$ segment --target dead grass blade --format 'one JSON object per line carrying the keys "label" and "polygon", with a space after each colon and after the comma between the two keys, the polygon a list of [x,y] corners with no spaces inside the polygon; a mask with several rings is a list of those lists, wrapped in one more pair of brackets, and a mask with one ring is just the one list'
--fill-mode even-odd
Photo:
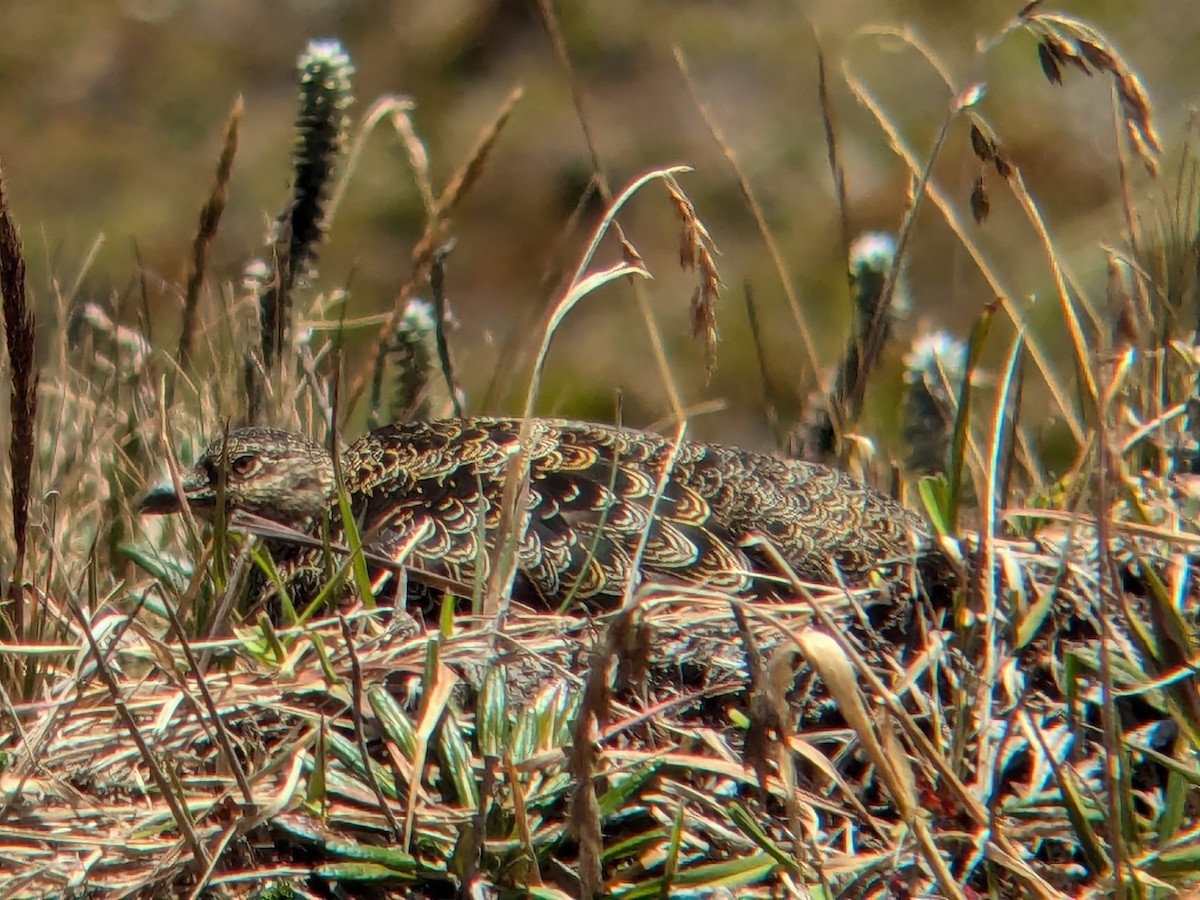
{"label": "dead grass blade", "polygon": [[236,100],[226,122],[221,149],[213,185],[200,214],[198,228],[193,240],[191,257],[184,293],[184,306],[178,350],[178,362],[181,369],[188,370],[196,323],[197,306],[206,275],[209,251],[216,236],[228,197],[232,167],[238,144],[238,131],[244,107],[240,95]]}
{"label": "dead grass blade", "polygon": [[207,867],[212,861],[195,828],[195,821],[188,807],[177,780],[169,777],[169,773],[152,752],[136,720],[129,710],[116,679],[111,670],[105,653],[100,647],[92,631],[88,616],[79,604],[77,598],[72,598],[71,603],[75,615],[96,664],[96,673],[107,687],[117,714],[135,744],[174,820],[196,860]]}
{"label": "dead grass blade", "polygon": [[772,259],[797,327],[805,354],[805,360],[823,394],[827,394],[831,388],[822,370],[822,358],[817,352],[815,339],[780,248],[766,220],[760,204],[732,146],[721,130],[714,113],[699,96],[682,50],[677,46],[674,50],[675,59],[693,100],[709,131],[729,162],[743,196]]}
{"label": "dead grass blade", "polygon": [[[467,157],[454,172],[446,186],[430,207],[422,235],[412,251],[409,277],[398,290],[388,322],[380,328],[370,347],[362,358],[369,362],[377,358],[383,347],[395,333],[414,294],[427,279],[437,253],[445,245],[450,216],[470,189],[482,175],[489,157],[522,94],[522,89],[516,88],[510,92],[490,123],[484,127]],[[407,106],[394,101],[381,109],[377,115],[390,114],[395,122],[405,123],[398,128],[410,153],[418,184],[427,184],[427,163],[424,159],[423,149],[407,117]],[[371,368],[368,364],[360,367],[350,380],[343,409],[346,417],[355,408],[371,378]]]}
{"label": "dead grass blade", "polygon": [[[593,134],[583,84],[576,76],[554,6],[547,0],[539,0],[539,9],[559,65],[571,90],[572,100],[592,165],[592,178],[600,198],[611,209],[614,205],[614,195]],[[636,304],[643,321],[663,386],[676,423],[684,419],[684,403],[670,366],[662,334],[641,284],[634,280],[632,288]],[[711,254],[702,249],[709,265],[700,265],[701,282],[692,302],[694,333],[706,335],[706,364],[711,366],[716,327],[711,321],[711,302],[705,304],[709,290],[713,299],[720,281]],[[702,234],[700,241],[711,247],[711,240],[689,200],[684,196],[685,207],[676,207],[685,230],[681,244],[681,264],[687,270],[689,256],[696,258],[694,238]],[[627,262],[637,266],[642,266],[642,259],[617,221],[611,225]],[[664,179],[670,191],[673,179]]]}

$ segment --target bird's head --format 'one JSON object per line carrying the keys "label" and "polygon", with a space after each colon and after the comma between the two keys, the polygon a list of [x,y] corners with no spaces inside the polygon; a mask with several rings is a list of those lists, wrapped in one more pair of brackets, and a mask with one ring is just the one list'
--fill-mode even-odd
{"label": "bird's head", "polygon": [[223,477],[225,509],[230,512],[242,511],[284,524],[297,525],[320,515],[326,509],[334,490],[334,475],[332,462],[327,450],[298,434],[269,428],[247,427],[232,431],[209,446],[192,469],[181,475],[182,498],[169,480],[151,488],[138,504],[138,512],[148,514],[178,513],[184,500],[199,517],[210,518],[216,509],[218,493]]}

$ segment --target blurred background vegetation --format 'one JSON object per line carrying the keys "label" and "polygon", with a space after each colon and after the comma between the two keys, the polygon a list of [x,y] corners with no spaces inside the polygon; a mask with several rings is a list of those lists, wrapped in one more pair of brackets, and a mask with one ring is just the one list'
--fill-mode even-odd
{"label": "blurred background vegetation", "polygon": [[[382,94],[407,95],[439,189],[515,85],[525,91],[481,179],[455,217],[457,244],[447,268],[447,293],[459,324],[450,337],[471,413],[514,413],[524,387],[524,368],[486,401],[485,391],[514,331],[527,349],[560,285],[545,274],[572,265],[600,205],[590,204],[577,234],[565,234],[593,168],[569,85],[533,0],[445,0],[441,2],[146,0],[100,3],[9,0],[0,12],[0,150],[14,214],[22,227],[36,305],[70,290],[100,236],[104,239],[74,298],[105,301],[130,323],[139,320],[144,275],[155,346],[176,346],[182,283],[199,210],[211,184],[225,118],[239,94],[246,103],[228,207],[214,249],[210,282],[233,296],[288,195],[297,56],[311,38],[338,37],[357,66],[355,121]],[[690,336],[689,303],[694,277],[678,272],[677,226],[659,188],[637,199],[622,222],[656,278],[649,289],[687,405],[721,402],[724,412],[697,417],[691,434],[763,447],[771,443],[742,289],[752,284],[764,325],[766,358],[785,422],[795,421],[814,383],[772,262],[721,149],[706,128],[672,53],[685,53],[700,99],[712,109],[756,192],[819,338],[822,367],[835,363],[849,320],[849,291],[817,88],[817,35],[828,61],[830,90],[846,172],[850,231],[896,230],[907,205],[911,177],[845,85],[843,66],[863,79],[920,154],[929,152],[951,98],[925,61],[899,42],[863,32],[872,25],[904,26],[936,52],[959,88],[984,81],[988,90],[978,108],[1023,174],[1061,253],[1093,295],[1104,297],[1104,244],[1120,244],[1123,221],[1109,80],[1069,72],[1063,86],[1050,85],[1039,67],[1035,38],[1016,31],[983,51],[1021,4],[846,0],[803,4],[665,0],[558,3],[560,21],[605,175],[614,190],[647,169],[683,162],[696,169],[681,179],[717,244],[726,288],[718,313],[722,344],[712,381],[705,380],[702,345]],[[424,221],[401,143],[386,125],[370,139],[322,253],[318,289],[349,288],[354,316],[390,308]],[[670,412],[639,315],[626,286],[589,298],[555,340],[540,410],[610,420],[619,391],[628,423],[648,425]],[[1200,21],[1192,0],[1131,4],[1113,0],[1062,5],[1104,32],[1143,78],[1166,149],[1158,184],[1133,167],[1135,198],[1158,202],[1172,191],[1190,107],[1196,100]],[[944,328],[962,338],[992,294],[940,217],[927,205],[915,230],[906,275],[912,307],[902,339]],[[1015,296],[1046,298],[1035,319],[1050,338],[1062,325],[1041,247],[1016,203],[997,179],[988,221],[972,232]],[[933,174],[969,221],[968,197],[979,170],[963,119],[953,129]],[[883,427],[896,405],[876,399],[872,416]]]}

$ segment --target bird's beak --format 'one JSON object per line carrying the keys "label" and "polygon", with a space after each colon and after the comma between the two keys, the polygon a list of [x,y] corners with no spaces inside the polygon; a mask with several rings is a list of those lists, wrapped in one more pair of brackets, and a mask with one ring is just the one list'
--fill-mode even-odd
{"label": "bird's beak", "polygon": [[[178,513],[182,508],[181,499],[170,479],[153,486],[139,501],[137,508],[138,514],[155,515]],[[195,496],[201,492],[201,485],[193,484],[188,472],[181,479],[183,499],[191,503],[204,498]]]}
{"label": "bird's beak", "polygon": [[181,510],[180,499],[172,483],[168,481],[154,486],[142,497],[137,506],[137,513],[153,515],[176,513]]}

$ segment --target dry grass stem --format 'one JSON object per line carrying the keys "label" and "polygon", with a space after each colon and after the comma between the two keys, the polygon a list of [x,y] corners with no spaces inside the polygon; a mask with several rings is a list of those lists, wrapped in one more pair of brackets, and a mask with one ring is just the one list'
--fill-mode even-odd
{"label": "dry grass stem", "polygon": [[822,392],[827,395],[831,387],[821,369],[822,358],[817,352],[815,339],[778,243],[767,223],[760,204],[731,144],[727,140],[709,106],[700,99],[682,50],[676,46],[674,50],[675,59],[693,100],[709,131],[729,162],[743,197],[770,254],[793,316],[806,357],[806,362]]}
{"label": "dry grass stem", "polygon": [[[397,293],[387,325],[379,330],[364,358],[373,361],[395,333],[409,302],[420,287],[427,280],[436,255],[445,244],[450,215],[483,172],[487,159],[522,93],[519,88],[510,92],[491,122],[484,128],[466,159],[456,168],[445,188],[432,205],[421,237],[412,250],[410,274]],[[371,378],[371,368],[365,364],[349,381],[345,409],[352,410],[362,396]],[[411,159],[415,137],[406,140]],[[419,183],[425,175],[421,168],[415,168]]]}
{"label": "dry grass stem", "polygon": [[[954,204],[935,181],[930,181],[924,189],[928,197],[969,255],[973,263],[1018,329],[1025,333],[1030,353],[1059,409],[1077,441],[1084,442],[1085,429],[1081,413],[1070,399],[1071,393],[1058,374],[1050,354],[1040,340],[1036,340],[1029,326],[1027,314],[1001,282],[999,275],[984,257],[982,250],[972,238],[955,210]],[[916,178],[924,168],[914,150],[905,142],[896,125],[863,83],[848,71],[844,71],[847,82],[859,102],[871,113],[887,136],[891,146]]]}
{"label": "dry grass stem", "polygon": [[238,97],[226,121],[221,150],[213,185],[208,198],[201,211],[197,231],[192,243],[192,254],[185,289],[181,331],[177,355],[180,368],[187,370],[194,337],[197,306],[206,275],[209,252],[215,239],[228,198],[230,178],[238,144],[238,131],[244,108],[242,98]]}

